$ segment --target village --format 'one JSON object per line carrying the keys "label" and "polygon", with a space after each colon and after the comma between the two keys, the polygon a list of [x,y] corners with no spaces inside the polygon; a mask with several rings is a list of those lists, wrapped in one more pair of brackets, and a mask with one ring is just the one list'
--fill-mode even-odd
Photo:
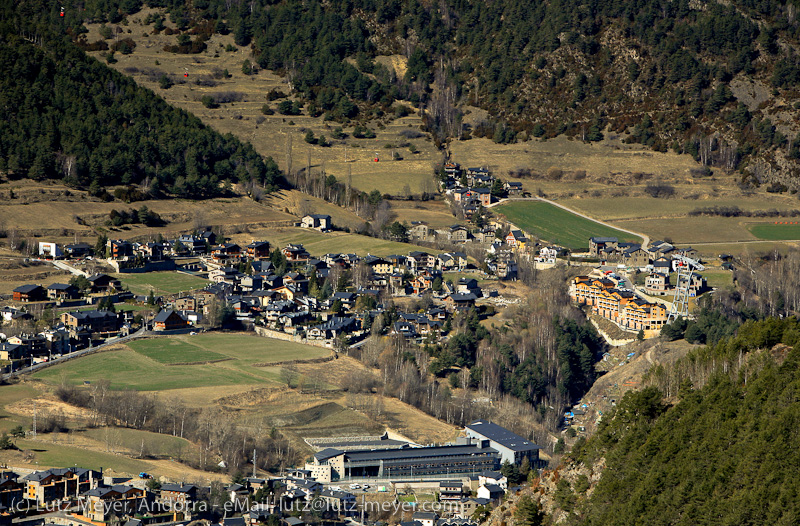
{"label": "village", "polygon": [[[376,330],[383,334],[397,334],[415,342],[435,343],[448,335],[451,316],[497,301],[496,290],[484,291],[475,279],[516,280],[519,257],[553,264],[561,249],[545,246],[539,249],[520,230],[509,230],[503,223],[478,221],[474,229],[458,224],[446,229],[430,229],[423,221],[402,226],[409,241],[421,243],[437,241],[452,248],[445,252],[412,251],[406,254],[380,256],[332,253],[313,258],[300,243],[273,248],[268,241],[255,240],[244,246],[219,238],[211,229],[187,233],[176,238],[140,242],[107,238],[102,248],[79,242],[63,245],[39,241],[38,256],[74,274],[68,283],[26,284],[15,288],[10,301],[0,311],[6,330],[43,318],[54,321],[50,327],[35,333],[0,334],[0,358],[7,373],[137,332],[181,333],[221,327],[231,323],[263,335],[340,349],[355,344]],[[467,219],[484,218],[483,206],[491,202],[490,186],[501,192],[518,193],[522,188],[509,183],[507,190],[484,169],[461,170],[449,163],[441,184]],[[130,274],[173,271],[209,279],[207,287],[175,295],[135,295],[127,291],[120,278]],[[328,214],[307,214],[296,226],[325,233],[336,228]],[[124,309],[115,312],[113,305],[130,304],[151,307],[155,313],[152,317]],[[103,263],[111,272],[90,273],[80,269],[87,263]],[[478,246],[485,259],[466,256],[466,244]],[[387,310],[387,299],[414,299],[405,310],[400,303]]]}
{"label": "village", "polygon": [[[691,248],[680,249],[664,241],[651,242],[647,247],[609,237],[591,237],[587,254],[572,254],[560,246],[543,244],[503,221],[485,221],[485,208],[496,195],[517,195],[522,188],[493,178],[486,169],[474,168],[463,170],[451,163],[445,165],[441,186],[457,211],[472,221],[473,228],[458,224],[446,229],[430,229],[423,221],[402,226],[410,242],[436,241],[452,248],[443,252],[414,251],[386,256],[329,253],[313,258],[300,243],[276,247],[259,239],[243,246],[220,238],[210,229],[147,242],[107,239],[101,249],[82,242],[65,245],[39,242],[39,256],[74,274],[68,283],[26,284],[15,288],[11,299],[0,311],[4,328],[29,327],[35,319],[53,321],[45,330],[8,335],[0,332],[0,360],[6,373],[134,334],[179,334],[234,325],[263,335],[341,350],[358,343],[372,333],[398,335],[418,344],[446,341],[453,315],[474,310],[481,315],[504,302],[495,289],[484,290],[479,284],[499,280],[516,280],[520,262],[542,269],[568,264],[594,267],[590,273],[569,279],[570,297],[628,332],[643,331],[645,337],[654,337],[667,320],[670,304],[662,298],[684,286],[684,282],[671,284],[670,273],[678,269],[673,254],[697,255]],[[208,279],[207,287],[170,295],[133,295],[123,284],[124,275],[171,271]],[[329,215],[308,214],[296,226],[325,233],[336,229]],[[694,272],[689,275],[688,292],[693,298],[708,289],[701,275]],[[87,263],[104,263],[115,276],[100,272],[92,274],[80,269]],[[151,310],[140,311],[113,308],[125,304],[145,306]],[[468,256],[466,248],[483,257]]]}
{"label": "village", "polygon": [[[99,238],[98,244],[38,242],[39,259],[73,274],[67,282],[20,285],[1,309],[0,359],[5,377],[39,369],[133,338],[194,334],[221,329],[252,331],[258,335],[346,352],[373,335],[391,336],[419,346],[446,343],[457,316],[487,317],[509,301],[498,292],[496,283],[517,281],[522,266],[539,270],[563,267],[572,301],[636,338],[656,338],[674,310],[665,297],[680,298],[683,290],[693,299],[709,289],[702,276],[680,266],[697,252],[659,240],[644,246],[610,237],[591,237],[585,254],[542,242],[506,221],[494,219],[487,209],[496,199],[521,195],[521,185],[495,180],[487,170],[447,164],[440,184],[455,215],[472,223],[432,229],[423,221],[400,225],[402,239],[433,248],[389,255],[334,253],[312,256],[300,242],[274,246],[264,239],[238,244],[208,228],[187,232],[172,239],[136,240]],[[157,481],[142,472],[139,477],[123,478],[77,467],[36,471],[9,468],[0,477],[0,521],[48,511],[46,523],[66,526],[111,525],[127,518],[126,526],[160,523],[183,523],[201,518],[227,526],[334,523],[390,519],[406,526],[476,525],[511,490],[547,463],[539,457],[539,446],[489,421],[470,423],[453,443],[424,445],[388,435],[307,439],[315,454],[302,466],[277,475],[238,477],[227,487]],[[127,276],[176,273],[207,281],[205,286],[176,293],[133,294],[124,286]],[[337,230],[329,214],[305,214],[294,227],[327,234]],[[417,500],[409,494],[432,495],[429,500]]]}

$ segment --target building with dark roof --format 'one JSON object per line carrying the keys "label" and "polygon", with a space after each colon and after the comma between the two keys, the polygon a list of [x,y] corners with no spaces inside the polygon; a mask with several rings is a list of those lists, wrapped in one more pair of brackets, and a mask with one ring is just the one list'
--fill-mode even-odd
{"label": "building with dark roof", "polygon": [[539,462],[539,446],[508,430],[487,420],[478,420],[466,426],[465,430],[467,437],[482,444],[486,447],[490,447],[498,452],[502,462],[508,462],[519,465],[526,456],[529,460],[532,466],[537,466]]}
{"label": "building with dark roof", "polygon": [[153,320],[155,331],[160,331],[182,329],[188,327],[188,321],[179,313],[171,309],[166,309],[160,311]]}
{"label": "building with dark roof", "polygon": [[500,464],[500,454],[495,450],[482,444],[452,445],[397,449],[342,451],[336,456],[332,451],[325,452],[323,461],[315,457],[313,466],[332,466],[332,480],[336,480],[335,472],[339,474],[338,478],[372,478],[394,480],[441,477],[449,475],[464,476],[498,468]]}
{"label": "building with dark roof", "polygon": [[301,226],[305,228],[313,228],[322,231],[326,231],[330,229],[332,224],[331,221],[331,216],[326,214],[309,214],[301,218]]}
{"label": "building with dark roof", "polygon": [[47,294],[49,299],[56,300],[74,299],[81,297],[80,291],[74,286],[69,284],[53,283],[47,287]]}
{"label": "building with dark roof", "polygon": [[64,249],[66,253],[73,257],[79,257],[91,255],[93,251],[93,247],[86,243],[74,243],[65,245]]}
{"label": "building with dark roof", "polygon": [[42,286],[33,284],[25,284],[14,289],[12,297],[14,301],[22,301],[26,302],[33,301],[41,301],[46,299],[46,291]]}
{"label": "building with dark roof", "polygon": [[150,511],[150,504],[152,500],[152,494],[146,490],[127,485],[115,485],[111,486],[99,486],[84,493],[81,497],[81,509],[86,517],[95,522],[107,522],[116,517],[132,516]]}
{"label": "building with dark roof", "polygon": [[120,280],[111,277],[105,274],[95,274],[87,278],[91,285],[91,292],[106,292],[112,290],[121,290],[121,284]]}
{"label": "building with dark roof", "polygon": [[80,327],[87,328],[91,333],[96,333],[101,336],[109,336],[119,331],[119,320],[117,314],[109,311],[88,310],[86,311],[78,311],[66,312],[61,314],[60,321],[67,327],[71,329],[76,329]]}
{"label": "building with dark roof", "polygon": [[96,488],[102,479],[102,472],[79,468],[54,468],[49,470],[33,472],[22,479],[25,486],[25,498],[35,502],[38,506],[43,506],[54,501],[70,497],[76,497],[82,493]]}

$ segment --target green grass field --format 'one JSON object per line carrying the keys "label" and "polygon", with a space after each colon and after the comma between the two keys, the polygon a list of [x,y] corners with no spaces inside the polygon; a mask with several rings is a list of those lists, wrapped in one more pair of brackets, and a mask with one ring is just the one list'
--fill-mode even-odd
{"label": "green grass field", "polygon": [[721,270],[708,270],[700,273],[706,278],[707,285],[714,288],[727,288],[733,286],[733,274],[731,271]]}
{"label": "green grass field", "polygon": [[263,235],[273,246],[282,247],[289,243],[301,243],[312,256],[319,256],[329,253],[340,253],[344,252],[362,255],[370,254],[380,256],[394,254],[406,254],[411,251],[421,250],[426,251],[430,249],[407,243],[403,243],[354,234],[337,232],[325,234],[308,229],[298,228],[282,228],[264,231]]}
{"label": "green grass field", "polygon": [[133,294],[147,295],[152,289],[156,295],[170,294],[203,288],[209,283],[206,279],[177,272],[169,271],[163,272],[155,272],[136,274],[116,274],[115,276],[122,281],[123,285],[128,287]]}
{"label": "green grass field", "polygon": [[19,439],[14,442],[20,450],[29,450],[34,453],[37,464],[42,467],[48,466],[55,467],[71,467],[75,465],[88,469],[111,469],[116,472],[138,473],[144,471],[149,471],[152,466],[145,462],[139,461],[123,456],[93,451],[89,452],[81,448],[33,440]]}
{"label": "green grass field", "polygon": [[641,242],[639,238],[575,215],[569,212],[545,202],[529,201],[517,201],[495,207],[494,210],[505,215],[509,220],[520,228],[544,240],[564,246],[571,249],[587,248],[589,244],[589,238],[595,236],[615,236],[621,240]]}
{"label": "green grass field", "polygon": [[[63,376],[69,383],[80,384],[86,381],[95,382],[102,379],[109,380],[113,389],[131,389],[143,391],[153,391],[208,386],[273,384],[280,383],[280,367],[253,367],[258,363],[278,363],[289,360],[318,358],[330,354],[327,349],[256,336],[240,334],[208,334],[204,335],[150,339],[131,343],[144,351],[128,349],[106,352],[72,361],[37,372],[33,377],[53,383],[60,382]],[[185,361],[181,358],[195,352],[210,353],[232,359],[214,363],[187,365],[170,365],[148,357],[150,353],[159,353],[158,348],[164,348],[168,342],[179,342],[163,359]]]}
{"label": "green grass field", "polygon": [[5,408],[6,405],[28,398],[35,398],[38,394],[37,390],[29,384],[21,383],[20,384],[0,386],[0,432],[7,432],[18,425],[29,426],[29,418],[8,412]]}
{"label": "green grass field", "polygon": [[120,427],[105,427],[101,428],[91,428],[80,433],[86,436],[104,443],[114,451],[121,447],[133,451],[140,452],[143,446],[146,454],[158,456],[176,456],[191,447],[191,443],[185,439],[169,435]]}
{"label": "green grass field", "polygon": [[755,236],[760,239],[769,240],[800,240],[800,224],[776,224],[772,223],[756,223],[748,226],[749,231]]}
{"label": "green grass field", "polygon": [[161,363],[168,364],[173,364],[220,360],[227,358],[226,356],[191,344],[182,340],[172,339],[158,338],[154,339],[137,340],[128,345],[135,351]]}

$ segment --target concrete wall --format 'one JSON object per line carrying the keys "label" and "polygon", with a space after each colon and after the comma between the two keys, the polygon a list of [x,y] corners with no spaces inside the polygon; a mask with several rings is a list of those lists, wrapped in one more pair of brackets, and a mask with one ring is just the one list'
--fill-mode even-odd
{"label": "concrete wall", "polygon": [[320,347],[325,348],[330,348],[332,347],[323,341],[313,340],[309,340],[302,336],[289,334],[281,331],[277,331],[255,325],[254,330],[257,335],[276,339]]}
{"label": "concrete wall", "polygon": [[177,269],[175,262],[171,259],[154,262],[147,262],[143,267],[129,268],[120,267],[121,262],[109,258],[106,262],[114,268],[117,273],[143,273],[159,271],[169,271]]}
{"label": "concrete wall", "polygon": [[590,319],[590,321],[599,334],[603,337],[608,344],[615,347],[623,346],[634,342],[637,338],[623,339],[616,339],[612,338],[604,331],[598,325],[594,319]]}

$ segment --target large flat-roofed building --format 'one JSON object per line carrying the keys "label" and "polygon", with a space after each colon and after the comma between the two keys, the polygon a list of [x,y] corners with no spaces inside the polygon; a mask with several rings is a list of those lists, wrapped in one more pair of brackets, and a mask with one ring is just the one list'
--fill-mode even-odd
{"label": "large flat-roofed building", "polygon": [[487,420],[478,420],[466,426],[465,430],[467,437],[485,445],[499,452],[501,462],[508,462],[519,465],[526,456],[533,467],[539,465],[539,446],[508,430]]}
{"label": "large flat-roofed building", "polygon": [[499,469],[501,459],[498,451],[483,444],[471,444],[467,445],[452,445],[380,450],[341,451],[328,449],[315,455],[313,466],[331,466],[331,479],[352,478],[371,478],[391,480],[410,478],[414,479],[447,476],[465,476],[476,475],[485,470]]}
{"label": "large flat-roofed building", "polygon": [[389,438],[388,433],[382,435],[370,436],[336,437],[312,438],[306,439],[306,443],[319,450],[330,448],[346,451],[356,450],[397,449],[410,446],[408,441]]}

